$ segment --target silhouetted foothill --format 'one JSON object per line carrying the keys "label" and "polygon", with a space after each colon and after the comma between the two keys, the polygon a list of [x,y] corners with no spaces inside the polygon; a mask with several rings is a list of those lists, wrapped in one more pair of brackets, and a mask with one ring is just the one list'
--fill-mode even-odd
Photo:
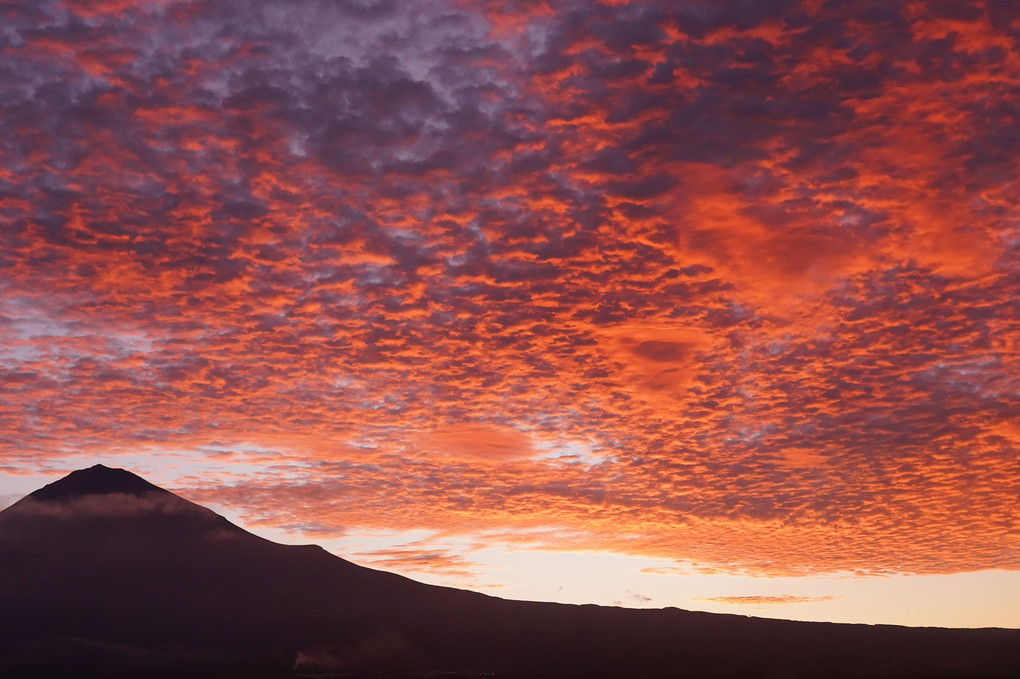
{"label": "silhouetted foothill", "polygon": [[0,513],[0,677],[164,677],[409,676],[580,677],[859,677],[1013,677],[1020,664],[1020,630],[955,630],[789,622],[665,609],[647,610],[512,601],[461,590],[426,585],[395,575],[358,566],[314,546],[284,546],[252,535],[209,510],[152,485],[128,471],[97,466],[74,473],[30,495]]}

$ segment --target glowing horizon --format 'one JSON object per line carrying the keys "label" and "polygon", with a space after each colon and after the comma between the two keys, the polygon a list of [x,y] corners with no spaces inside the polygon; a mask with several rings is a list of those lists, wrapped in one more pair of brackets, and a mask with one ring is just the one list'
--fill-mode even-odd
{"label": "glowing horizon", "polygon": [[[98,461],[131,469],[280,538],[324,542],[342,556],[440,582],[554,595],[560,555],[589,555],[590,578],[625,581],[605,597],[634,605],[764,606],[769,615],[860,606],[840,578],[916,584],[915,603],[934,596],[918,578],[954,578],[943,610],[964,598],[1000,592],[984,613],[958,618],[1020,627],[1020,395],[1020,242],[1015,101],[1020,87],[1020,11],[998,2],[638,2],[334,2],[47,0],[4,8],[0,170],[0,496],[29,492],[25,484]],[[733,591],[668,584],[725,577]],[[915,620],[952,620],[953,613],[918,613]]]}

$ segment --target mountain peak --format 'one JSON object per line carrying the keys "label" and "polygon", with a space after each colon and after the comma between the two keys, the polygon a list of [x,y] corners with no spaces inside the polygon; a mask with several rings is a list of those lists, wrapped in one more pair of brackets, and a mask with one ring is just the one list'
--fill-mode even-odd
{"label": "mountain peak", "polygon": [[124,469],[108,467],[99,463],[89,468],[77,470],[58,480],[30,494],[29,497],[43,501],[62,501],[89,495],[124,494],[139,496],[151,493],[169,493]]}

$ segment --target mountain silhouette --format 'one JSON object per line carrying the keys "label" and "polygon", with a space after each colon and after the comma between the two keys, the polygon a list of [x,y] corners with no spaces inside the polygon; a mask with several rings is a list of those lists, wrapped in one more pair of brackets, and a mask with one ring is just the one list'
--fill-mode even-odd
{"label": "mountain silhouette", "polygon": [[140,496],[151,494],[175,497],[169,492],[124,469],[111,468],[98,464],[90,468],[74,471],[63,478],[31,493],[28,497],[33,501],[66,502],[84,496],[95,496],[117,494]]}
{"label": "mountain silhouette", "polygon": [[1020,630],[959,630],[778,621],[668,609],[650,610],[513,601],[461,590],[432,586],[353,564],[314,546],[281,545],[253,535],[209,510],[151,484],[127,471],[98,465],[72,474],[31,494],[0,513],[0,677],[280,677],[297,676],[476,677],[726,677],[1013,677],[1020,666]]}

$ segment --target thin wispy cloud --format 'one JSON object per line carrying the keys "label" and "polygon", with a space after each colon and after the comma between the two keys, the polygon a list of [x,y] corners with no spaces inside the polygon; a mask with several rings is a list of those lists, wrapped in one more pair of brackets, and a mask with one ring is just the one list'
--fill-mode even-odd
{"label": "thin wispy cloud", "polygon": [[769,606],[774,605],[811,603],[829,601],[839,598],[834,596],[809,596],[787,595],[750,595],[748,596],[726,596],[697,599],[697,601],[734,605]]}

